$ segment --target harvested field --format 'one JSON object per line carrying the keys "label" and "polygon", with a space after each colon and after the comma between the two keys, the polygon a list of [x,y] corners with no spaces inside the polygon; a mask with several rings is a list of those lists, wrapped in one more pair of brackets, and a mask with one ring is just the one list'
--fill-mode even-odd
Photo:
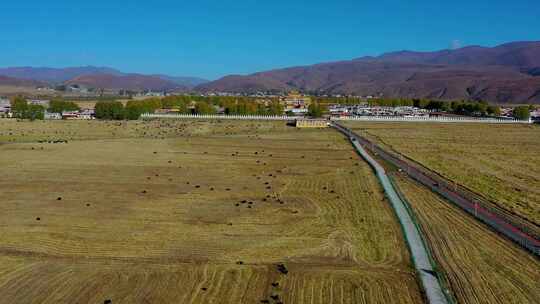
{"label": "harvested field", "polygon": [[[0,121],[1,144],[0,216],[0,303],[104,303],[108,300],[114,303],[420,303],[422,299],[399,226],[370,168],[358,158],[347,141],[333,130],[302,130],[286,127],[283,122],[194,122],[182,121],[122,122],[10,122]],[[48,143],[60,139],[68,143]]]}
{"label": "harvested field", "polygon": [[436,259],[445,271],[459,303],[502,303],[537,303],[540,298],[540,261],[518,247],[513,243],[499,236],[450,203],[443,200],[424,187],[405,177],[397,177],[396,180],[401,190],[408,200],[420,221],[421,225],[432,248]]}
{"label": "harvested field", "polygon": [[437,123],[381,123],[347,122],[346,125],[358,133],[401,153],[444,176],[477,192],[502,207],[540,226],[540,174],[538,167],[540,160],[540,127],[531,125],[513,125]]}

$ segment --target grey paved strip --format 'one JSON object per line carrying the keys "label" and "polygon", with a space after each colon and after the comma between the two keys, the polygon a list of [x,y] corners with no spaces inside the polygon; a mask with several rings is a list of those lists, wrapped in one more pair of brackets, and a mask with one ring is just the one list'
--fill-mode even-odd
{"label": "grey paved strip", "polygon": [[[400,198],[389,179],[383,167],[365,151],[361,145],[356,141],[350,138],[353,145],[358,152],[373,168],[398,218],[401,225],[410,251],[413,259],[414,265],[419,275],[429,303],[432,304],[446,304],[448,303],[438,280],[435,271],[430,262],[429,256],[422,240],[420,234],[406,209],[405,204]],[[342,132],[347,133],[342,130],[338,129]]]}

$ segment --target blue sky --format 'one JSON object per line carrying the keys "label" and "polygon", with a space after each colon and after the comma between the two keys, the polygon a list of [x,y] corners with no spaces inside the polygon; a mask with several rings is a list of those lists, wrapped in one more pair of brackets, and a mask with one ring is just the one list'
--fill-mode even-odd
{"label": "blue sky", "polygon": [[48,0],[4,1],[0,6],[0,66],[42,66],[61,67],[86,65],[109,66],[128,72],[155,73],[196,76],[213,79],[229,74],[244,74],[275,68],[347,59],[405,49],[428,51],[472,44],[490,46],[516,40],[540,40],[540,0],[381,0],[373,1],[355,0],[313,1],[197,0],[188,1],[160,0],[149,1],[129,0],[100,0],[86,1]]}

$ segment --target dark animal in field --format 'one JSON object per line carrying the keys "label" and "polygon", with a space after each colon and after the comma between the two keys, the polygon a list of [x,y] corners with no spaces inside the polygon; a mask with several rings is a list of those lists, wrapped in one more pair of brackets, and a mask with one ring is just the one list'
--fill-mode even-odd
{"label": "dark animal in field", "polygon": [[277,266],[277,270],[281,273],[286,275],[287,273],[288,275],[288,270],[285,265],[281,263],[282,264],[278,264]]}

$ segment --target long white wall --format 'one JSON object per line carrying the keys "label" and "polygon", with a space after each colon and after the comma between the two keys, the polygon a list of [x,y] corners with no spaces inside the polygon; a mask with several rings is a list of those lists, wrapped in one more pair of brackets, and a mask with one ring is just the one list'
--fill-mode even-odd
{"label": "long white wall", "polygon": [[354,117],[342,117],[332,118],[333,121],[372,121],[395,122],[449,122],[472,123],[489,123],[512,124],[528,124],[533,123],[529,120],[524,120],[489,118],[461,117],[404,117],[382,116],[358,116]]}
{"label": "long white wall", "polygon": [[[454,123],[484,123],[507,124],[529,124],[533,122],[529,120],[523,120],[488,118],[462,117],[404,117],[382,116],[359,116],[355,117],[334,117],[330,119],[333,121],[368,121],[391,122],[431,122]],[[210,115],[174,114],[152,114],[146,113],[141,115],[141,119],[199,119],[203,120],[214,119],[241,120],[267,120],[288,121],[297,119],[297,117],[281,116],[251,115],[218,115],[214,114]]]}

